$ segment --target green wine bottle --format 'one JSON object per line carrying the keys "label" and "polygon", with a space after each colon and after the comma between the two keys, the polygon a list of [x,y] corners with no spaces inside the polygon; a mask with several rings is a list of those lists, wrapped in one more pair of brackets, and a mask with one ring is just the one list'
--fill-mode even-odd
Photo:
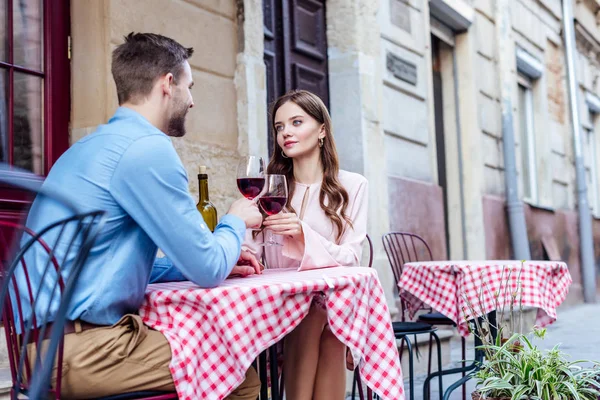
{"label": "green wine bottle", "polygon": [[213,232],[216,227],[217,223],[217,211],[214,205],[210,202],[209,198],[208,181],[208,176],[206,173],[206,166],[200,166],[199,169],[198,179],[199,181],[199,201],[197,205],[197,208],[211,232]]}

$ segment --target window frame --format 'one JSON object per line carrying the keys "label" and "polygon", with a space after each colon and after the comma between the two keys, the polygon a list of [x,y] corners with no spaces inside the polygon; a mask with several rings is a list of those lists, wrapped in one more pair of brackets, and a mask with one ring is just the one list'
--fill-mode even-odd
{"label": "window frame", "polygon": [[[14,78],[15,72],[41,77],[43,81],[43,93],[42,97],[43,109],[43,142],[42,146],[43,158],[42,174],[46,175],[54,163],[69,146],[70,92],[70,11],[68,1],[42,0],[43,71],[38,71],[22,66],[14,64],[13,53],[13,35],[14,31],[13,14],[13,0],[0,0],[6,4],[7,17],[6,26],[7,32],[6,39],[8,60],[0,60],[0,70],[4,71],[8,70],[8,136],[7,140],[8,148],[8,163],[13,166],[14,162],[13,152],[14,148]],[[5,198],[4,191],[0,189],[0,202]]]}
{"label": "window frame", "polygon": [[600,176],[599,165],[600,161],[598,152],[600,151],[600,146],[598,143],[600,140],[599,133],[600,127],[600,115],[593,110],[588,108],[590,127],[586,134],[592,135],[588,142],[591,142],[590,155],[590,165],[591,185],[587,189],[592,191],[590,208],[594,217],[596,218],[600,218]]}
{"label": "window frame", "polygon": [[[523,153],[524,151],[523,142],[527,140],[527,157],[529,172],[528,180],[525,176],[523,165],[521,165],[522,195],[523,200],[536,205],[538,201],[537,161],[536,154],[535,121],[534,94],[533,79],[519,72],[517,82],[517,88],[519,91],[521,87],[525,89],[525,110],[522,110],[520,102],[518,100],[520,144],[521,162],[523,161]],[[523,112],[525,112],[525,118],[526,132],[521,132],[520,121]],[[525,195],[525,185],[529,185],[529,196]]]}

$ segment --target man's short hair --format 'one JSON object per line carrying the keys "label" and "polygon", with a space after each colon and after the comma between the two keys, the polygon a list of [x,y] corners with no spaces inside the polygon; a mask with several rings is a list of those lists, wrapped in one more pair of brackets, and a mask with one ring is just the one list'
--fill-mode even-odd
{"label": "man's short hair", "polygon": [[193,53],[193,48],[186,48],[171,38],[151,33],[132,33],[124,38],[125,42],[117,47],[112,54],[112,72],[116,85],[119,104],[127,102],[136,102],[150,94],[156,79],[169,73],[173,74],[176,83],[183,69],[183,64]]}

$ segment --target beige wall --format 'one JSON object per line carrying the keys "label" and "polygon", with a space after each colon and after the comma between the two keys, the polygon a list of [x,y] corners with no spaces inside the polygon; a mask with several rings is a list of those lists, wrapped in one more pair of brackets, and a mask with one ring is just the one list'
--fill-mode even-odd
{"label": "beige wall", "polygon": [[[433,105],[429,100],[431,87],[430,42],[428,31],[429,21],[429,9],[425,1],[413,1],[381,0],[377,19],[381,28],[380,40],[381,51],[379,61],[383,79],[383,114],[382,123],[385,136],[387,168],[388,175],[395,177],[402,177],[437,183],[435,136],[432,123]],[[417,84],[408,83],[394,76],[386,66],[386,59],[389,53],[417,66]]]}
{"label": "beige wall", "polygon": [[[521,48],[539,62],[543,69],[542,76],[533,81],[534,138],[537,198],[531,204],[545,208],[574,210],[576,206],[576,189],[572,132],[570,128],[569,103],[566,81],[566,66],[561,29],[561,0],[512,0],[511,5],[511,38],[509,49],[512,67],[506,78],[511,87],[519,192],[523,194],[521,140],[518,123],[521,111],[518,105],[516,49]],[[381,0],[378,13],[381,32],[381,46],[380,67],[383,72],[383,87],[382,122],[386,143],[387,175],[415,180],[437,184],[435,136],[432,96],[428,0]],[[494,0],[476,0],[470,1],[444,0],[448,6],[463,10],[473,6],[473,23],[466,32],[454,35],[457,64],[459,104],[457,104],[463,143],[463,170],[468,257],[485,256],[479,249],[483,249],[483,215],[479,205],[483,194],[504,197],[505,191],[500,95],[501,78],[498,68],[497,28],[494,18]],[[584,98],[586,92],[598,94],[600,71],[600,2],[596,0],[574,1],[578,48],[578,77],[581,85],[582,121],[588,121]],[[387,71],[385,64],[387,51],[417,65],[418,82],[414,86],[401,81]],[[454,155],[448,150],[456,139],[452,120],[445,115],[447,169],[450,187],[457,184],[456,166],[448,163]],[[455,212],[450,215],[450,253],[452,257],[460,256],[459,223]],[[444,80],[444,101],[448,100],[446,91],[454,89],[447,83],[453,69],[442,65]],[[458,208],[457,191],[452,192],[447,206],[453,211]],[[451,62],[451,49],[445,60],[446,66]],[[583,149],[589,161],[591,149]],[[455,108],[446,110],[454,114]]]}
{"label": "beige wall", "polygon": [[123,36],[133,31],[159,33],[173,38],[186,46],[194,47],[195,52],[190,61],[195,82],[193,91],[195,106],[188,115],[187,134],[184,138],[172,140],[185,165],[190,181],[190,191],[194,196],[198,196],[197,171],[199,165],[207,165],[210,178],[211,199],[221,215],[226,211],[232,197],[237,195],[235,184],[235,168],[238,156],[238,129],[237,90],[234,80],[236,74],[238,47],[238,31],[235,0],[147,0],[143,1],[119,0],[71,0],[72,46],[72,88],[71,143],[94,130],[97,125],[105,122],[114,112],[117,107],[116,93],[110,70],[110,53],[122,40]]}
{"label": "beige wall", "polygon": [[[537,184],[538,198],[533,204],[554,209],[574,209],[576,201],[575,194],[576,188],[573,158],[572,132],[570,127],[569,102],[566,80],[565,54],[561,32],[561,2],[557,0],[515,0],[512,12],[512,34],[515,44],[544,65],[543,75],[533,84]],[[487,156],[485,163],[485,193],[504,196],[504,176],[499,102],[496,92],[497,84],[493,53],[494,40],[482,40],[491,36],[485,32],[491,32],[489,26],[494,24],[492,14],[485,12],[487,1],[475,1],[478,15],[475,24],[478,36],[479,70],[486,72],[480,74],[480,120],[483,137],[483,151]],[[583,89],[592,92],[598,91],[598,50],[600,34],[597,23],[596,14],[600,8],[597,1],[585,1],[575,3],[577,23],[591,31],[587,37],[581,34],[581,27],[577,28],[578,56],[578,78]],[[516,88],[517,72],[516,65],[513,74],[514,86],[512,98],[518,172],[522,170],[520,154],[521,141],[518,124],[519,113]],[[581,91],[582,112],[587,112],[582,99],[585,93]],[[519,178],[519,192],[523,191],[522,182]]]}

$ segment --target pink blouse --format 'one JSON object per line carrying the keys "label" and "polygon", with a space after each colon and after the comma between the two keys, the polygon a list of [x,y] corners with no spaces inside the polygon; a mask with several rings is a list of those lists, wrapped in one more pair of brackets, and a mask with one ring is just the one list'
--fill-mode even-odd
{"label": "pink blouse", "polygon": [[287,236],[273,235],[275,240],[284,246],[261,246],[265,232],[260,233],[253,239],[251,230],[247,231],[243,249],[252,251],[259,259],[264,248],[267,268],[296,268],[304,270],[337,266],[356,266],[360,265],[363,241],[366,237],[367,223],[367,209],[368,181],[361,175],[346,171],[340,170],[338,177],[341,184],[348,191],[349,201],[346,212],[352,223],[353,227],[347,226],[347,222],[343,220],[345,231],[341,238],[337,241],[337,229],[321,208],[319,201],[321,182],[308,185],[296,183],[291,205],[299,216],[301,220],[304,237],[304,249],[300,241],[292,239]]}

